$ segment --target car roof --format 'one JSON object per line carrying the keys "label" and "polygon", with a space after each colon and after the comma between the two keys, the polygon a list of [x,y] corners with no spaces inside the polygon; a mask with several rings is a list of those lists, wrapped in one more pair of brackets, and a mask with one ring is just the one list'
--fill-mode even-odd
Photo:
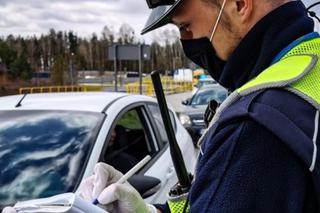
{"label": "car roof", "polygon": [[69,110],[82,111],[101,112],[110,104],[116,100],[124,97],[129,95],[125,93],[105,92],[72,92],[68,93],[51,93],[31,94],[27,94],[25,98],[22,102],[20,107],[17,108],[15,107],[21,99],[22,99],[23,95],[16,95],[10,96],[0,97],[0,110],[10,110],[14,109],[25,110]]}
{"label": "car roof", "polygon": [[216,81],[211,77],[207,77],[199,79],[199,81]]}
{"label": "car roof", "polygon": [[209,89],[214,89],[227,90],[225,88],[218,84],[206,84],[202,86],[198,89],[200,90]]}

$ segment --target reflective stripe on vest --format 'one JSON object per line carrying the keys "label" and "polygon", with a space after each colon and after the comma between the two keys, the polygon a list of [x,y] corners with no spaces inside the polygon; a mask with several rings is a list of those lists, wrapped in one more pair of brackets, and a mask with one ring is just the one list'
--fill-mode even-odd
{"label": "reflective stripe on vest", "polygon": [[256,77],[232,93],[221,105],[218,109],[207,130],[199,140],[198,144],[200,147],[208,131],[219,119],[224,110],[244,96],[263,89],[274,88],[282,88],[294,93],[305,100],[317,109],[317,113],[315,115],[315,128],[312,140],[314,144],[314,151],[312,161],[309,170],[313,171],[316,162],[317,148],[316,143],[318,132],[319,115],[320,107],[320,60],[317,59],[320,58],[320,38],[316,38],[301,43],[289,51],[282,59],[265,70]]}

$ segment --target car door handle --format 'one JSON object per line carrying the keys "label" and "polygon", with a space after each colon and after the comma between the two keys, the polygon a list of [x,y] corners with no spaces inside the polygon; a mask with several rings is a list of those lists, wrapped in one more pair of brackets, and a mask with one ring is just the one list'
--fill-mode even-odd
{"label": "car door handle", "polygon": [[171,179],[174,174],[175,174],[175,170],[173,166],[172,166],[168,168],[168,171],[166,177],[167,179]]}

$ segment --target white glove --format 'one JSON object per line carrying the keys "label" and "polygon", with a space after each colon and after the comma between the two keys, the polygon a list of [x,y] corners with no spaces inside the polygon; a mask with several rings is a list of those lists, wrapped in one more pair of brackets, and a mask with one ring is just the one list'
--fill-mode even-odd
{"label": "white glove", "polygon": [[[94,175],[91,176],[85,179],[80,185],[78,195],[84,199],[90,202],[97,198],[106,187],[111,184],[114,183],[122,177],[122,173],[116,170],[112,167],[106,164],[102,163],[99,163],[95,165],[94,171]],[[17,213],[17,211],[12,207],[5,207],[2,211],[2,213]]]}
{"label": "white glove", "polygon": [[122,213],[155,213],[157,212],[156,208],[152,205],[146,203],[137,191],[128,183],[122,184],[116,183],[111,185],[105,189],[103,191],[98,198],[99,203],[106,206],[107,211],[111,212]]}
{"label": "white glove", "polygon": [[114,184],[123,176],[122,173],[115,169],[111,166],[104,163],[97,163],[94,169],[94,174],[86,179],[80,184],[79,191],[78,195],[84,199],[91,202],[98,198],[99,203],[104,206],[100,206],[110,212],[129,213],[149,213],[157,212],[156,208],[152,205],[146,204],[140,195],[131,185],[127,183],[123,184]]}
{"label": "white glove", "polygon": [[105,188],[111,184],[115,183],[117,181],[123,176],[121,172],[118,171],[111,166],[104,163],[97,163],[95,166],[93,175],[87,178],[81,183],[79,188],[78,195],[84,199],[91,202],[98,197]]}
{"label": "white glove", "polygon": [[5,207],[2,211],[2,213],[17,213],[17,211],[12,207]]}

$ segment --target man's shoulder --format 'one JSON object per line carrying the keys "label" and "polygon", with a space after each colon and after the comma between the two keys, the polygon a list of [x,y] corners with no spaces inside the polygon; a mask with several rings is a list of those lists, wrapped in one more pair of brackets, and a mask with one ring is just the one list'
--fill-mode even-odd
{"label": "man's shoulder", "polygon": [[316,109],[310,104],[305,100],[297,95],[284,89],[267,89],[259,94],[252,102],[249,111],[253,113],[260,110],[261,108],[270,109],[269,112],[278,114],[278,116],[282,116],[286,118],[300,129],[304,131],[308,135],[313,134],[313,126]]}
{"label": "man's shoulder", "polygon": [[267,105],[285,114],[292,114],[292,113],[297,115],[298,114],[305,116],[303,113],[307,111],[312,111],[313,113],[315,109],[305,100],[292,92],[289,91],[281,88],[274,88],[270,89],[267,89],[263,91],[258,93],[258,94],[252,102],[254,104],[262,104]]}
{"label": "man's shoulder", "polygon": [[314,118],[316,110],[313,106],[303,99],[292,93],[283,89],[267,89],[267,90],[255,92],[242,98],[224,110],[220,117],[216,126],[210,132],[215,134],[210,134],[211,136],[224,135],[230,135],[230,132],[234,132],[243,124],[249,123],[249,126],[255,128],[254,126],[259,125],[263,126],[267,130],[272,132],[277,135],[281,135],[283,140],[289,137],[283,134],[291,131],[292,135],[299,134],[304,137],[312,138],[314,127]]}
{"label": "man's shoulder", "polygon": [[[292,93],[283,89],[268,89],[266,90],[257,92],[244,97],[233,104],[223,112],[221,117],[215,130],[215,134],[210,136],[217,136],[232,135],[229,133],[237,133],[235,130],[244,125],[247,128],[241,132],[252,137],[255,133],[255,129],[259,126],[262,127],[260,133],[262,135],[271,133],[275,135],[283,142],[289,146],[293,146],[300,149],[308,144],[308,150],[310,151],[312,147],[312,139],[314,132],[314,119],[316,111],[309,103]],[[265,140],[269,137],[264,136]],[[236,134],[231,134],[237,137]]]}
{"label": "man's shoulder", "polygon": [[273,115],[273,117],[278,116],[285,116],[294,123],[301,124],[301,129],[305,126],[303,121],[309,122],[314,120],[315,108],[305,100],[293,93],[284,89],[275,88],[271,88],[254,92],[241,98],[237,101],[232,104],[224,110],[219,119],[221,123],[231,123],[238,122],[244,120],[252,120],[253,116],[257,116],[262,112]]}
{"label": "man's shoulder", "polygon": [[[230,118],[220,121],[216,129],[209,136],[203,147],[205,152],[212,153],[226,153],[230,153],[237,145],[237,150],[241,147],[248,151],[252,150],[264,150],[267,146],[273,149],[283,148],[291,151],[296,156],[306,163],[306,165],[310,165],[310,156],[312,156],[313,150],[312,135],[313,137],[315,109],[305,101],[296,95],[284,90],[276,89],[269,89],[258,94],[252,94],[252,96],[245,97],[237,103],[233,103],[234,110],[242,111],[240,116],[232,118],[231,114],[235,112],[225,110],[226,114],[230,113]],[[245,99],[250,99],[249,107],[246,110],[247,102]]]}

